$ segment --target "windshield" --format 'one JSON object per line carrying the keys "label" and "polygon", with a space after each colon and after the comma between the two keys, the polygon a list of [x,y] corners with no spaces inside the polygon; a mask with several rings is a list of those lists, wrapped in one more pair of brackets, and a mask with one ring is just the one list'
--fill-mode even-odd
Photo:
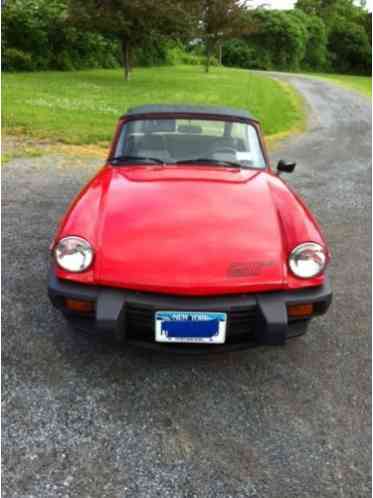
{"label": "windshield", "polygon": [[179,118],[175,119],[137,119],[129,121],[123,125],[115,153],[115,158],[128,159],[134,160],[138,159],[171,164],[187,162],[225,163],[245,167],[262,168],[266,166],[255,127],[249,123],[209,119]]}

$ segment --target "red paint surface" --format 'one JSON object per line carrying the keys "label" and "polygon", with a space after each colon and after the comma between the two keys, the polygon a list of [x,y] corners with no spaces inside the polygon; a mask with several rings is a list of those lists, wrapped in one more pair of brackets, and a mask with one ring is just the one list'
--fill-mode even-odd
{"label": "red paint surface", "polygon": [[323,284],[324,276],[306,280],[298,279],[288,273],[287,260],[292,249],[300,243],[311,241],[326,245],[316,221],[302,201],[268,168],[264,170],[241,170],[210,166],[146,166],[120,167],[107,164],[77,197],[62,221],[55,240],[70,235],[77,235],[85,238],[94,246],[95,256],[92,268],[81,274],[72,274],[57,268],[57,277],[77,282],[170,294],[199,295],[216,295],[301,288]]}

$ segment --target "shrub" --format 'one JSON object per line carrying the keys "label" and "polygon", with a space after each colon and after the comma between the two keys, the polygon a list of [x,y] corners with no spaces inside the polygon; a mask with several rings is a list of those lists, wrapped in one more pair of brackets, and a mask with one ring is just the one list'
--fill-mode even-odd
{"label": "shrub", "polygon": [[133,65],[146,67],[153,66],[162,65],[166,64],[167,56],[167,50],[168,48],[166,42],[158,39],[152,40],[147,40],[143,45],[136,48],[133,52],[132,57],[132,61]]}
{"label": "shrub", "polygon": [[310,69],[317,70],[321,70],[325,68],[327,61],[328,52],[327,49],[327,34],[326,27],[322,19],[315,16],[309,16],[306,20],[307,24],[308,36],[304,60],[302,65]]}
{"label": "shrub", "polygon": [[262,47],[257,47],[250,44],[250,46],[246,40],[230,40],[225,43],[223,47],[223,64],[227,66],[244,68],[247,69],[270,70],[274,68],[270,52]]}
{"label": "shrub", "polygon": [[371,62],[372,52],[368,36],[364,27],[348,21],[336,23],[331,30],[329,37],[329,41],[328,45],[331,56],[331,62],[334,70],[346,73],[359,73],[371,74]]}
{"label": "shrub", "polygon": [[[181,58],[181,63],[187,65],[201,65],[205,64],[205,57],[197,54],[192,53],[184,52]],[[212,66],[216,66],[218,65],[218,61],[216,57],[212,56],[210,59],[210,65]]]}
{"label": "shrub", "polygon": [[3,68],[8,71],[29,71],[34,70],[35,66],[33,62],[31,54],[27,53],[15,48],[8,48],[4,50],[2,60]]}
{"label": "shrub", "polygon": [[323,20],[315,15],[305,14],[302,10],[294,9],[288,13],[296,19],[303,31],[302,36],[304,39],[304,47],[303,54],[299,54],[299,65],[304,68],[316,70],[317,69],[324,69],[327,61],[327,35],[326,26]]}
{"label": "shrub", "polygon": [[227,66],[233,67],[237,67],[249,69],[258,69],[259,67],[257,57],[257,51],[253,48],[248,46],[248,44],[243,40],[231,40],[226,42],[223,46],[223,64]]}
{"label": "shrub", "polygon": [[181,64],[183,63],[183,59],[186,55],[185,50],[178,44],[174,44],[176,45],[170,46],[168,47],[167,52],[165,63],[168,65],[176,65]]}
{"label": "shrub", "polygon": [[[205,61],[205,57],[193,51],[187,51],[181,42],[168,40],[154,40],[153,42],[135,50],[133,64],[140,66],[147,66],[166,65],[175,66],[180,64],[189,65],[203,65]],[[217,57],[211,57],[211,65],[218,65]]]}
{"label": "shrub", "polygon": [[3,67],[7,70],[43,70],[50,69],[67,70],[92,67],[114,67],[120,64],[119,50],[116,42],[97,33],[80,32],[68,22],[66,5],[64,0],[12,0],[5,4],[2,17],[3,39]]}
{"label": "shrub", "polygon": [[223,50],[223,61],[224,65],[246,68],[268,70],[272,69],[289,70],[296,70],[302,67],[321,69],[326,65],[327,57],[327,36],[325,24],[321,19],[315,16],[308,15],[297,9],[289,11],[269,11],[260,9],[252,14],[251,21],[256,27],[253,34],[245,36],[238,40],[232,40],[225,43]]}

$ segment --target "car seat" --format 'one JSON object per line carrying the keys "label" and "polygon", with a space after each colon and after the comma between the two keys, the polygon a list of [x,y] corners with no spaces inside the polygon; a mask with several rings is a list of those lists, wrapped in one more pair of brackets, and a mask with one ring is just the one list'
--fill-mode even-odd
{"label": "car seat", "polygon": [[140,137],[131,136],[128,145],[129,155],[136,155],[144,157],[151,157],[158,158],[162,160],[166,161],[170,160],[170,155],[167,149],[165,144],[164,137],[160,135],[151,134],[147,134]]}

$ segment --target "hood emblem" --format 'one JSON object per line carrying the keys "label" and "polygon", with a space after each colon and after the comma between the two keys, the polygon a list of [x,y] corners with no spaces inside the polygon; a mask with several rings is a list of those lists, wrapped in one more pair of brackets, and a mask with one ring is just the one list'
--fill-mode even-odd
{"label": "hood emblem", "polygon": [[271,267],[275,264],[273,260],[265,260],[267,261],[245,262],[239,263],[239,262],[231,264],[228,269],[227,274],[229,277],[236,278],[260,275],[266,267],[267,268]]}

